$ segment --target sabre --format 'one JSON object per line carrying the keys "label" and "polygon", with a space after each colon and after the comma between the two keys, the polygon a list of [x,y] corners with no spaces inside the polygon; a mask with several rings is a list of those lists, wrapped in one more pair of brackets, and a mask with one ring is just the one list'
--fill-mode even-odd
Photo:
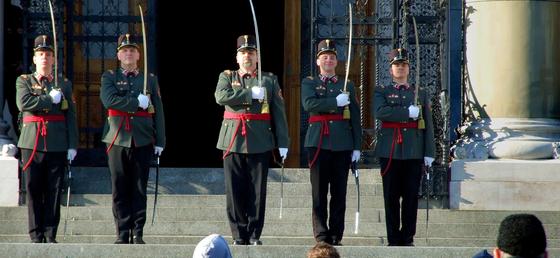
{"label": "sabre", "polygon": [[430,210],[429,202],[431,191],[431,183],[430,174],[431,166],[427,166],[426,169],[427,191],[426,200],[426,229],[425,227],[426,232],[425,239],[427,245],[428,243],[428,232],[429,222],[429,208]]}
{"label": "sabre", "polygon": [[54,88],[58,88],[58,55],[57,38],[55,21],[53,7],[51,0],[48,1],[49,7],[51,19],[53,36],[54,54],[54,77],[55,83]]}
{"label": "sabre", "polygon": [[356,163],[355,161],[351,163],[351,167],[352,173],[355,179],[356,188],[357,192],[357,210],[355,214],[355,221],[354,234],[358,234],[359,230],[359,226],[360,208],[360,194],[359,171],[357,167],[357,161]]}
{"label": "sabre", "polygon": [[[258,81],[258,86],[262,88],[262,69],[261,71],[262,64],[261,55],[260,40],[258,27],[255,10],[254,11],[254,6],[252,0],[249,0],[251,10],[253,18],[256,41],[257,53],[258,62],[257,69],[258,73],[257,75]],[[263,87],[264,94],[264,98],[262,101],[262,112],[260,113],[269,113],[269,109],[268,105],[266,88]]]}
{"label": "sabre", "polygon": [[159,174],[160,162],[160,157],[161,156],[157,155],[156,160],[156,177],[155,186],[154,201],[152,218],[151,225],[153,225],[155,220],[157,203],[158,189]]}
{"label": "sabre", "polygon": [[144,56],[143,60],[144,66],[144,77],[143,90],[143,94],[147,96],[150,101],[148,108],[148,112],[153,114],[155,112],[151,100],[150,94],[147,93],[148,72],[147,51],[147,43],[145,25],[144,19],[143,12],[141,5],[138,5],[139,10],[141,18],[141,23],[143,39],[143,46]]}
{"label": "sabre", "polygon": [[281,167],[281,176],[280,195],[280,205],[279,218],[282,219],[283,215],[283,193],[284,173],[284,161],[280,162],[277,161],[275,155],[274,157],[274,161],[277,165]]}
{"label": "sabre", "polygon": [[68,175],[68,182],[67,193],[66,212],[64,224],[63,240],[65,240],[67,228],[67,223],[69,215],[69,206],[71,191],[71,185],[73,178],[72,179],[71,164],[71,160],[69,160],[67,165]]}
{"label": "sabre", "polygon": [[414,101],[414,102],[420,109],[420,111],[418,121],[418,129],[425,129],[425,122],[423,118],[421,106],[418,100],[418,95],[420,84],[420,69],[421,65],[420,58],[420,51],[419,38],[416,20],[414,16],[412,16],[412,19],[414,27],[415,36],[416,54],[416,77],[415,75],[416,83]]}
{"label": "sabre", "polygon": [[284,174],[284,163],[282,160],[281,167],[281,178],[280,195],[280,205],[279,218],[282,219],[283,203],[283,192]]}
{"label": "sabre", "polygon": [[[345,79],[343,91],[344,92],[348,94],[347,87],[351,60],[352,40],[352,29],[353,25],[352,18],[352,5],[349,1],[348,5],[349,13],[349,33],[348,50]],[[347,104],[344,108],[343,113],[343,118],[346,119],[350,119],[350,112],[349,107]]]}

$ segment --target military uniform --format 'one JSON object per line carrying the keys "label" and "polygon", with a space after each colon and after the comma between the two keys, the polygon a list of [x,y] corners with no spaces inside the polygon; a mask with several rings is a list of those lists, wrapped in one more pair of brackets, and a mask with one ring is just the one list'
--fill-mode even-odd
{"label": "military uniform", "polygon": [[[157,77],[152,74],[148,76],[147,90],[146,94],[150,94],[155,113],[151,114],[146,110],[139,108],[138,94],[143,93],[144,77],[143,73],[136,70],[130,72],[120,68],[115,71],[111,70],[107,71],[102,75],[101,82],[100,97],[104,107],[108,109],[108,114],[104,129],[102,141],[107,144],[108,164],[111,174],[113,205],[113,214],[115,219],[117,238],[117,243],[143,243],[143,229],[146,220],[147,184],[149,173],[149,166],[154,154],[154,146],[165,147],[165,129],[164,112]],[[132,42],[124,42],[122,35],[119,39],[119,46],[131,46]],[[134,236],[134,240],[130,240],[130,236]]]}
{"label": "military uniform", "polygon": [[[62,103],[54,104],[49,92],[56,87],[54,77],[43,77],[36,73],[20,75],[16,81],[16,103],[22,115],[23,123],[19,139],[18,146],[21,150],[24,169],[27,194],[29,234],[33,242],[55,242],[60,216],[60,199],[66,163],[68,149],[77,149],[78,135],[75,104],[72,100],[72,87],[70,82],[59,74],[58,81],[58,86],[67,102],[68,106],[63,108]],[[52,50],[50,38],[40,44],[36,38],[35,51]]]}
{"label": "military uniform", "polygon": [[[350,102],[349,106],[350,114],[350,119],[343,119],[343,107],[338,107],[336,98],[343,90],[345,81],[335,76],[330,78],[320,75],[315,77],[308,77],[302,80],[301,87],[302,108],[309,113],[309,122],[304,145],[307,149],[310,169],[310,180],[312,187],[312,198],[313,202],[312,219],[314,236],[317,242],[325,242],[330,244],[339,245],[343,237],[346,205],[346,193],[349,167],[351,162],[352,150],[361,150],[361,132],[359,105],[355,97],[354,84],[348,81],[347,88]],[[326,41],[322,41],[319,45],[319,51],[330,50],[324,46]],[[330,185],[331,194],[330,207],[327,199]],[[334,54],[334,43],[330,41],[331,50]]]}
{"label": "military uniform", "polygon": [[[412,245],[414,236],[416,232],[416,227],[418,200],[417,196],[422,175],[423,157],[434,157],[435,153],[433,126],[430,98],[424,90],[420,89],[418,98],[421,106],[421,113],[425,122],[425,129],[418,128],[418,120],[410,119],[408,107],[414,104],[414,92],[415,86],[406,84],[402,85],[395,84],[393,85],[376,87],[374,105],[376,117],[381,121],[381,127],[377,133],[377,143],[375,149],[375,153],[380,160],[383,185],[387,235],[389,245]],[[402,198],[402,213],[400,205],[400,198]],[[401,60],[409,61],[402,55]]]}
{"label": "military uniform", "polygon": [[[287,148],[289,143],[288,132],[284,103],[277,77],[271,73],[262,72],[262,85],[266,90],[266,98],[271,113],[262,113],[264,103],[252,98],[251,87],[258,85],[257,73],[240,75],[240,71],[232,71],[226,70],[220,74],[215,93],[216,102],[220,105],[225,107],[224,116],[217,144],[217,148],[223,151],[225,181],[227,200],[227,215],[234,240],[234,244],[250,244],[260,243],[259,239],[264,225],[266,198],[266,188],[270,156],[273,149],[278,147]],[[254,49],[254,38],[248,37],[249,47]],[[238,48],[247,47],[238,41]]]}

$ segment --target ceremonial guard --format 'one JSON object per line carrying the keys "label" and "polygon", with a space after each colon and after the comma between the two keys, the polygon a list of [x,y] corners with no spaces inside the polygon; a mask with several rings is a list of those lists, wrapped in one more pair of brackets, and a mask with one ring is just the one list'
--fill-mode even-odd
{"label": "ceremonial guard", "polygon": [[225,107],[224,116],[218,139],[217,148],[223,151],[224,169],[227,207],[227,214],[235,245],[261,245],[260,237],[264,225],[268,170],[273,148],[278,148],[282,159],[285,160],[288,150],[289,137],[283,97],[277,78],[274,74],[266,72],[258,73],[257,68],[259,64],[255,37],[251,35],[243,35],[238,38],[236,59],[240,69],[235,71],[226,70],[220,74],[215,93],[216,102],[220,105]]}
{"label": "ceremonial guard", "polygon": [[381,121],[381,127],[377,135],[377,143],[375,152],[380,162],[383,188],[388,246],[413,246],[413,238],[416,232],[416,228],[418,201],[418,192],[423,171],[423,166],[431,166],[434,160],[435,148],[431,105],[429,95],[422,89],[416,89],[417,85],[408,84],[409,68],[409,62],[406,49],[399,48],[390,51],[390,71],[393,81],[393,85],[376,87],[374,103],[376,118]]}
{"label": "ceremonial guard", "polygon": [[16,83],[16,104],[22,116],[22,126],[18,144],[20,148],[27,195],[29,234],[33,243],[56,243],[56,236],[60,218],[60,198],[67,161],[75,159],[78,140],[78,134],[75,105],[72,99],[72,84],[60,74],[55,78],[53,71],[53,66],[55,62],[53,42],[51,36],[41,35],[34,39],[34,51],[33,62],[36,68],[34,73],[18,76]]}
{"label": "ceremonial guard", "polygon": [[[319,76],[303,78],[301,88],[302,106],[305,111],[309,113],[309,123],[305,139],[305,146],[307,150],[310,170],[310,180],[312,188],[312,221],[314,237],[317,242],[323,242],[333,245],[340,245],[343,238],[348,174],[351,162],[360,160],[361,132],[359,105],[356,99],[353,83],[347,81],[347,88],[344,90],[345,82],[336,75],[336,67],[338,63],[336,47],[333,40],[328,39],[319,42],[316,63],[319,69]],[[327,197],[330,189],[330,206]]]}
{"label": "ceremonial guard", "polygon": [[140,58],[140,49],[138,45],[128,33],[118,38],[117,55],[120,65],[116,71],[110,70],[102,74],[100,95],[101,101],[108,112],[102,141],[107,144],[108,165],[111,175],[113,206],[113,214],[115,219],[117,239],[115,244],[144,244],[143,235],[143,229],[146,219],[147,198],[146,193],[150,162],[154,155],[160,156],[165,146],[165,136],[164,113],[157,77],[152,74],[146,75],[138,69],[137,63]]}

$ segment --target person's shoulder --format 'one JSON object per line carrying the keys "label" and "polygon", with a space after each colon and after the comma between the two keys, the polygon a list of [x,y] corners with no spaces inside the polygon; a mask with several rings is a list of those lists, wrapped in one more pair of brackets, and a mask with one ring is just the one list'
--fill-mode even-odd
{"label": "person's shoulder", "polygon": [[108,70],[106,70],[103,74],[102,76],[109,76],[113,77],[117,74],[116,73],[114,70],[110,69]]}
{"label": "person's shoulder", "polygon": [[493,256],[486,251],[488,250],[483,250],[479,252],[472,257],[474,258],[493,258]]}
{"label": "person's shoulder", "polygon": [[277,77],[274,73],[270,72],[262,72],[263,77],[267,77],[275,79],[277,79]]}
{"label": "person's shoulder", "polygon": [[315,79],[316,78],[312,76],[309,76],[305,77],[302,81],[302,83],[310,83],[314,81]]}
{"label": "person's shoulder", "polygon": [[376,84],[375,90],[378,91],[385,91],[389,90],[390,87],[387,86],[382,84],[378,84],[377,86]]}
{"label": "person's shoulder", "polygon": [[232,75],[234,71],[226,69],[225,71],[224,69],[223,73],[222,71],[220,75],[230,76]]}
{"label": "person's shoulder", "polygon": [[32,76],[32,74],[21,74],[18,78],[22,79],[23,80],[30,80]]}

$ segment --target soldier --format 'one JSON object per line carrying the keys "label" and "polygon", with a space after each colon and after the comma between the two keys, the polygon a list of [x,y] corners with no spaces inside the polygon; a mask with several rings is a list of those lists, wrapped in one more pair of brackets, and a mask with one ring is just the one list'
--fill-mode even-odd
{"label": "soldier", "polygon": [[[308,155],[313,206],[312,211],[313,232],[316,242],[325,242],[332,245],[341,245],[344,231],[344,222],[346,206],[346,196],[348,172],[351,162],[358,161],[360,157],[361,141],[361,131],[359,105],[355,97],[353,82],[348,82],[347,91],[343,91],[345,81],[336,75],[337,57],[335,41],[327,39],[319,43],[316,63],[320,72],[318,76],[303,79],[301,88],[302,104],[305,111],[309,112],[309,124],[305,140]],[[343,117],[343,110],[347,105],[351,113],[349,118]],[[330,185],[331,195],[330,206],[327,200]]]}
{"label": "soldier", "polygon": [[[113,206],[113,213],[115,221],[117,238],[114,244],[145,244],[143,237],[143,229],[146,219],[147,198],[146,193],[150,162],[154,154],[160,156],[165,146],[165,136],[164,113],[157,77],[152,74],[148,76],[147,88],[144,93],[144,74],[138,70],[137,63],[140,57],[140,50],[138,44],[133,41],[129,34],[119,36],[117,47],[117,56],[121,66],[116,71],[108,70],[102,75],[100,97],[104,107],[108,109],[108,117],[105,125],[103,140],[107,145],[108,164],[111,174]],[[149,112],[148,107],[153,103],[154,113]]]}
{"label": "soldier", "polygon": [[33,62],[36,68],[34,73],[20,75],[16,82],[16,104],[22,115],[22,127],[18,145],[21,150],[21,156],[27,192],[29,234],[33,243],[57,243],[56,236],[60,218],[60,198],[67,159],[71,161],[75,158],[78,138],[78,134],[75,105],[72,100],[72,87],[70,82],[59,74],[56,81],[53,74],[53,66],[55,62],[52,38],[46,35],[41,35],[34,39],[34,51]]}
{"label": "soldier", "polygon": [[218,139],[217,148],[223,151],[225,183],[227,199],[227,214],[235,245],[261,245],[260,237],[264,224],[265,212],[266,190],[269,162],[273,149],[278,147],[282,161],[286,158],[289,141],[287,123],[283,98],[277,77],[271,73],[262,73],[262,85],[258,85],[257,65],[258,61],[255,37],[251,35],[242,35],[237,40],[237,52],[236,59],[240,69],[236,71],[226,70],[220,74],[215,93],[216,102],[225,107],[224,118]]}
{"label": "soldier", "polygon": [[[376,87],[375,92],[375,101],[374,105],[376,116],[381,122],[381,128],[378,132],[375,151],[380,162],[383,187],[388,246],[413,246],[413,238],[416,232],[418,200],[417,196],[422,175],[423,165],[431,166],[434,160],[434,152],[435,148],[432,116],[430,99],[428,95],[423,89],[419,89],[418,95],[419,107],[415,102],[415,86],[408,83],[409,69],[409,62],[406,49],[399,48],[391,51],[390,56],[390,71],[393,81],[393,85]],[[402,211],[399,203],[402,197]],[[425,126],[421,126],[424,120]]]}

